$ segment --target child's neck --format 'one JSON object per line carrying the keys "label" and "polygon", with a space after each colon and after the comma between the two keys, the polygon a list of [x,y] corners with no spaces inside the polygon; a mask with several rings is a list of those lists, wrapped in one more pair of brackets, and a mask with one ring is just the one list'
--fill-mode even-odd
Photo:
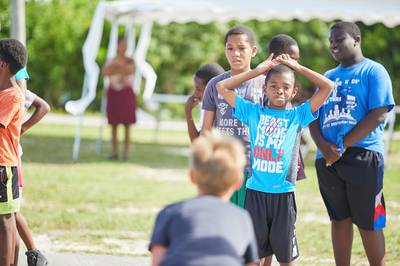
{"label": "child's neck", "polygon": [[247,67],[243,69],[232,69],[230,70],[231,74],[231,76],[234,76],[248,71],[251,70],[250,66]]}
{"label": "child's neck", "polygon": [[291,109],[293,106],[291,102],[286,103],[286,105],[282,107],[271,105],[270,101],[268,104],[267,104],[270,109],[279,110],[284,110]]}
{"label": "child's neck", "polygon": [[349,67],[359,63],[364,59],[362,52],[358,53],[356,53],[353,57],[348,59],[349,60],[344,60],[340,62],[341,66],[344,67]]}
{"label": "child's neck", "polygon": [[4,76],[0,76],[0,90],[4,90],[9,88],[13,86],[12,81],[11,83],[11,78],[9,77]]}
{"label": "child's neck", "polygon": [[214,196],[221,199],[222,200],[228,202],[230,199],[233,192],[232,189],[230,189],[225,193],[222,195],[213,195],[205,193],[199,188],[198,189],[198,196],[205,196],[209,195]]}

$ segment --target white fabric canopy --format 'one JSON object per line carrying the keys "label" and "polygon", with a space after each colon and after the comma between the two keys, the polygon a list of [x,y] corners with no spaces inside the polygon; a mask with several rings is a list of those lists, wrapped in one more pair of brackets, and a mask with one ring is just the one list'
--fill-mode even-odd
{"label": "white fabric canopy", "polygon": [[[274,19],[289,20],[296,19],[303,20],[320,19],[328,22],[337,19],[352,21],[361,21],[366,24],[382,23],[389,27],[393,27],[400,24],[400,0],[324,0],[320,1],[310,0],[247,0],[125,0],[123,1],[100,2],[96,9],[88,36],[82,49],[84,62],[85,74],[82,96],[79,100],[67,102],[65,109],[73,115],[80,116],[74,148],[75,159],[77,158],[79,147],[79,130],[82,123],[84,111],[95,98],[100,69],[96,62],[102,36],[104,23],[106,19],[113,23],[114,34],[110,34],[108,57],[115,55],[117,33],[116,29],[120,24],[127,28],[128,45],[137,64],[137,74],[134,88],[138,89],[142,77],[146,80],[143,98],[147,102],[151,97],[155,87],[157,76],[150,64],[146,63],[146,54],[150,43],[152,22],[163,24],[174,22],[181,23],[191,22],[206,23],[213,21],[226,22],[232,20],[238,20],[242,21],[253,19],[264,21]],[[136,26],[142,27],[140,37],[136,45],[132,32]]]}
{"label": "white fabric canopy", "polygon": [[132,0],[130,1],[118,1],[103,3],[106,6],[105,15],[107,19],[112,20],[118,19],[122,21],[127,20],[131,20],[133,16],[136,22],[140,23],[151,20],[156,21],[162,24],[173,22],[183,23],[191,21],[202,23],[206,23],[212,21],[220,21],[224,22],[236,19],[241,20],[257,19],[263,21],[273,19],[292,20],[290,19],[309,20],[315,18],[330,21],[337,19],[356,21],[362,21],[367,24],[371,24],[381,22],[387,26],[392,27],[400,23],[400,1],[396,0],[324,0],[320,1],[310,0],[281,0],[277,1],[267,0],[174,0]]}
{"label": "white fabric canopy", "polygon": [[[174,22],[183,23],[191,21],[202,23],[213,21],[247,20],[251,19],[264,20],[276,19],[289,20],[293,19],[308,20],[316,18],[326,21],[337,19],[356,21],[361,21],[367,24],[382,22],[387,26],[392,27],[400,24],[400,0],[325,0],[318,2],[314,0],[281,0],[277,1],[267,0],[254,0],[248,1],[238,0],[126,0],[124,1],[100,2],[96,10],[88,36],[83,47],[84,63],[86,74],[86,85],[81,100],[69,102],[66,107],[67,111],[75,115],[82,114],[95,97],[99,73],[99,68],[95,60],[99,49],[105,19],[120,25],[148,25],[152,22],[157,22],[163,24]],[[139,40],[138,49],[135,53],[135,58],[141,70],[151,83],[145,91],[147,97],[151,96],[156,77],[151,67],[145,61],[145,55],[150,41],[151,25],[144,36]],[[139,46],[141,39],[146,43]]]}

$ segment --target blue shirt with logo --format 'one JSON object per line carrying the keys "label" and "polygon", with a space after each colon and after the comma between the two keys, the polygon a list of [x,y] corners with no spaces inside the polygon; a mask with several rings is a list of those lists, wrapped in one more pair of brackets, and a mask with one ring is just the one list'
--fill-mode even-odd
{"label": "blue shirt with logo", "polygon": [[247,188],[267,193],[283,193],[295,191],[295,182],[297,175],[298,158],[300,143],[300,139],[302,130],[318,117],[318,113],[312,113],[309,101],[301,105],[291,109],[283,110],[272,109],[268,107],[263,107],[259,104],[255,104],[237,96],[235,102],[235,108],[233,113],[240,121],[248,126],[249,130],[251,149],[251,159],[252,175],[248,180],[246,184]]}
{"label": "blue shirt with logo", "polygon": [[[394,103],[391,80],[386,70],[381,64],[369,59],[364,60],[350,67],[345,67],[339,66],[325,73],[325,76],[336,83],[334,89],[325,103],[320,109],[320,126],[322,135],[326,141],[336,144],[343,152],[343,139],[371,110],[382,107],[387,107],[389,111],[393,108]],[[360,147],[384,154],[384,147],[382,137],[385,123],[381,123],[376,129],[369,133],[366,137],[355,143],[351,146]],[[318,149],[317,154],[317,158],[323,158],[321,153]]]}

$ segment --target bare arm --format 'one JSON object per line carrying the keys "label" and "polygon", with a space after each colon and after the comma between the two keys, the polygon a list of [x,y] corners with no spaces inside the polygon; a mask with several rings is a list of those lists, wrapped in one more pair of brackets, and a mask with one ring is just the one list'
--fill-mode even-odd
{"label": "bare arm", "polygon": [[270,70],[276,64],[274,60],[272,60],[273,54],[271,54],[265,61],[260,64],[253,70],[247,71],[218,82],[216,86],[218,93],[224,97],[224,98],[231,107],[235,108],[235,102],[236,96],[233,90],[238,87],[244,82],[251,79],[263,74]]}
{"label": "bare arm", "polygon": [[379,124],[385,121],[387,112],[388,112],[388,107],[382,107],[371,110],[346,136],[345,135],[343,142],[345,147],[349,147],[360,140],[364,138],[377,127],[379,126]]}
{"label": "bare arm", "polygon": [[205,110],[204,114],[204,118],[202,127],[200,133],[202,135],[203,135],[207,132],[211,130],[213,127],[215,116],[215,112],[211,111],[209,111]]}
{"label": "bare arm", "polygon": [[163,246],[159,245],[152,245],[151,248],[152,266],[156,266],[160,265],[160,263],[164,258],[167,251],[167,248]]}
{"label": "bare arm", "polygon": [[254,69],[231,77],[231,78],[226,79],[218,82],[216,85],[217,90],[220,95],[223,96],[226,101],[231,107],[235,108],[235,103],[236,95],[233,91],[235,88],[240,86],[240,84],[261,74],[263,74],[256,70],[258,69]]}
{"label": "bare arm", "polygon": [[341,156],[339,152],[338,151],[338,147],[334,144],[329,142],[324,139],[321,133],[320,126],[319,122],[320,124],[319,117],[318,119],[312,122],[309,127],[311,136],[313,140],[321,152],[326,161],[327,166],[331,165],[338,160]]}
{"label": "bare arm", "polygon": [[284,54],[277,57],[275,60],[290,67],[295,71],[310,80],[313,84],[319,88],[314,95],[310,98],[310,105],[312,112],[317,111],[323,104],[325,102],[334,86],[334,83],[330,80],[322,75],[306,67],[301,65],[295,60],[291,59],[289,55]]}
{"label": "bare arm", "polygon": [[197,129],[195,125],[193,120],[192,113],[193,108],[197,106],[199,102],[199,99],[195,97],[194,98],[193,95],[189,97],[185,105],[185,115],[188,131],[189,136],[192,143],[197,137],[198,137],[200,133]]}
{"label": "bare arm", "polygon": [[35,109],[33,113],[29,118],[29,119],[24,122],[21,127],[21,134],[23,134],[30,128],[37,123],[50,111],[50,107],[47,102],[38,96],[36,96],[32,104],[32,105]]}
{"label": "bare arm", "polygon": [[257,266],[260,264],[254,263],[249,263],[245,264],[245,266]]}
{"label": "bare arm", "polygon": [[136,69],[135,63],[132,59],[128,58],[122,59],[122,60],[114,58],[107,62],[102,69],[102,75],[105,76],[116,75],[114,74],[127,75],[134,74]]}

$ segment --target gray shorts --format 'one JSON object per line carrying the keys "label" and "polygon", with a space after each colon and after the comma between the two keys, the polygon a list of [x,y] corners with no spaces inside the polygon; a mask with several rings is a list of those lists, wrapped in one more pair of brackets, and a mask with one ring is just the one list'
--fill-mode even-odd
{"label": "gray shorts", "polygon": [[245,205],[245,209],[249,212],[253,222],[257,241],[259,254],[260,258],[275,255],[278,261],[284,263],[290,262],[297,258],[299,254],[295,232],[295,224],[297,211],[294,192],[284,193],[266,193],[248,189],[246,192]]}

